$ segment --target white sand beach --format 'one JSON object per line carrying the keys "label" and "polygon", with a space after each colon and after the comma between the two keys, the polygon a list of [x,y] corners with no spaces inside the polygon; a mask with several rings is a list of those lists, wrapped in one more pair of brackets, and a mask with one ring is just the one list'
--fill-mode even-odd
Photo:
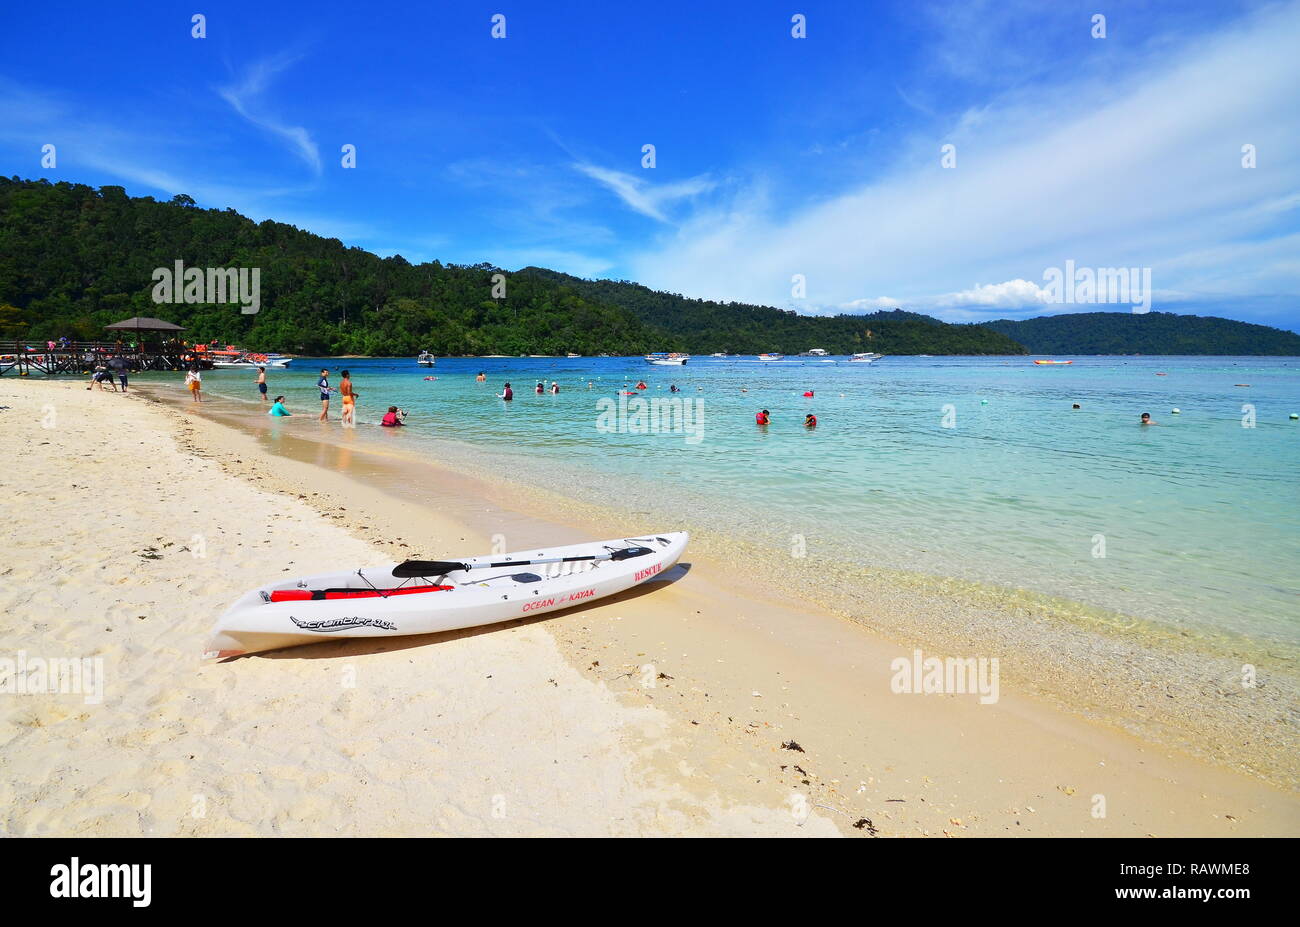
{"label": "white sand beach", "polygon": [[813,607],[740,594],[703,558],[670,581],[540,620],[423,637],[325,643],[204,666],[198,660],[212,622],[238,594],[284,572],[309,573],[423,555],[484,552],[506,514],[485,498],[483,524],[462,523],[297,455],[268,453],[252,436],[215,423],[204,409],[172,409],[136,396],[87,391],[83,383],[0,379],[0,422],[18,445],[5,472],[2,508],[10,558],[0,573],[2,658],[102,660],[104,694],[6,692],[0,701],[0,833],[11,835],[714,835],[844,836],[1091,835],[1287,835],[1300,830],[1300,802],[1294,792],[1069,713],[1028,695],[1005,692],[993,707],[961,696],[900,696],[889,690],[890,667],[900,644]]}

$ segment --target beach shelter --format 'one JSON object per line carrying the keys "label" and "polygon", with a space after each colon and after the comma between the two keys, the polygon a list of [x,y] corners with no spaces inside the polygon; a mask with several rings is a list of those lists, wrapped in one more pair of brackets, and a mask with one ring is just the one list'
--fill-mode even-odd
{"label": "beach shelter", "polygon": [[143,345],[140,333],[172,333],[184,331],[183,327],[167,321],[149,317],[133,317],[104,327],[108,330],[115,331],[130,331],[135,333],[135,343],[138,347]]}

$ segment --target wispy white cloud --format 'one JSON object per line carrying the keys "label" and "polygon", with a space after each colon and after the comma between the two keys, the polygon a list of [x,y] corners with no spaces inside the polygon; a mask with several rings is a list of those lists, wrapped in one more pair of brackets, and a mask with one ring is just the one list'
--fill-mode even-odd
{"label": "wispy white cloud", "polygon": [[717,183],[704,175],[673,183],[654,185],[645,178],[583,162],[574,163],[575,169],[598,182],[616,194],[625,204],[638,213],[665,223],[671,221],[664,209],[670,204],[680,200],[687,200],[714,189]]}
{"label": "wispy white cloud", "polygon": [[218,93],[241,116],[253,124],[285,140],[293,151],[319,175],[323,172],[319,149],[306,128],[288,124],[269,113],[264,96],[266,89],[276,75],[290,67],[299,59],[297,55],[283,54],[257,61],[250,65],[234,85],[218,88]]}
{"label": "wispy white cloud", "polygon": [[[792,275],[801,273],[807,281],[807,311],[892,293],[908,308],[926,306],[964,313],[1033,304],[1045,270],[1073,260],[1081,267],[1152,267],[1156,292],[1243,297],[1300,292],[1291,238],[1297,231],[1296,189],[1300,189],[1300,97],[1293,88],[1300,85],[1300,3],[1271,6],[1214,35],[1194,35],[1133,66],[1120,80],[1088,74],[999,96],[971,108],[916,146],[901,146],[898,164],[870,180],[782,212],[744,193],[721,205],[709,203],[629,261],[634,277],[650,285],[695,296],[785,305]],[[956,144],[957,168],[940,168],[940,144]],[[1242,169],[1243,144],[1255,145],[1259,167]],[[978,280],[1004,281],[974,288]]]}

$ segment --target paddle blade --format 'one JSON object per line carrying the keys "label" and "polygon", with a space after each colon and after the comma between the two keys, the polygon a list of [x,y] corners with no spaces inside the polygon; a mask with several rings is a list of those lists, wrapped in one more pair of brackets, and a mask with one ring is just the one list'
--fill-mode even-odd
{"label": "paddle blade", "polygon": [[399,564],[392,569],[392,576],[399,578],[410,578],[441,575],[452,572],[467,569],[466,565],[462,562],[410,560]]}
{"label": "paddle blade", "polygon": [[610,560],[619,561],[642,556],[653,553],[652,549],[645,547],[631,547],[614,551],[610,555]]}

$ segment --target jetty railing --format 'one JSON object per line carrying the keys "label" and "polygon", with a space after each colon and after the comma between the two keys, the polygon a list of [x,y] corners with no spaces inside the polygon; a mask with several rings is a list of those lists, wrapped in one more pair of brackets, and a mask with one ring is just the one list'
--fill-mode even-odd
{"label": "jetty railing", "polygon": [[[68,341],[34,343],[30,341],[0,341],[0,376],[12,371],[21,376],[37,373],[48,375],[87,375],[111,357],[124,358],[132,371],[172,371],[185,369],[194,358],[193,349],[184,342],[143,338],[137,342],[111,341]],[[211,363],[199,355],[201,366],[209,368]]]}

